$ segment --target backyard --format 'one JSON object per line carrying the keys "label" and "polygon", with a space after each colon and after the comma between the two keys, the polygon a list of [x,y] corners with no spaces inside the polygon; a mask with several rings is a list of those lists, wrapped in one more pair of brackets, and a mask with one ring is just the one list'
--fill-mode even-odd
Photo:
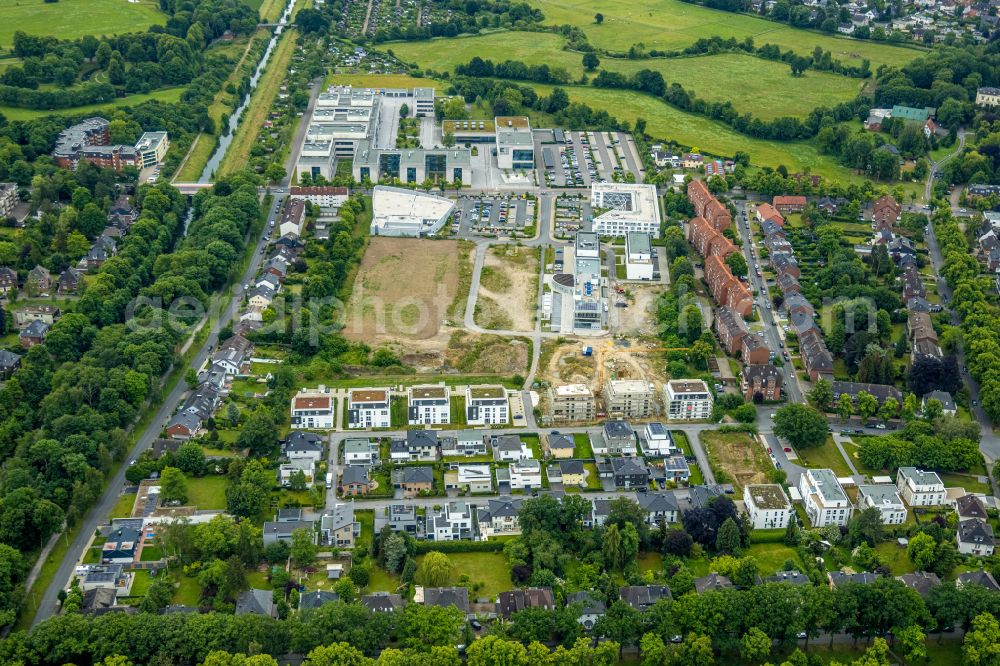
{"label": "backyard", "polygon": [[[474,552],[472,553],[447,553],[447,557],[455,568],[449,585],[467,585],[461,582],[463,576],[468,576],[468,586],[470,590],[470,597],[487,597],[493,599],[501,592],[511,588],[510,567],[504,555],[499,553]],[[477,591],[472,590],[477,583],[482,585]],[[417,556],[418,568],[423,556]]]}
{"label": "backyard", "polygon": [[225,489],[228,479],[224,476],[206,476],[198,478],[188,478],[187,483],[187,504],[202,510],[225,509],[226,505]]}

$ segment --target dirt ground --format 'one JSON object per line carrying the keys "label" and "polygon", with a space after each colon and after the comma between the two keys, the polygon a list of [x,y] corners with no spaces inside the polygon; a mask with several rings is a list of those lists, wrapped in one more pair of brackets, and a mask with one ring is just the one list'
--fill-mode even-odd
{"label": "dirt ground", "polygon": [[405,365],[412,367],[417,373],[438,375],[447,374],[495,374],[509,375],[526,373],[529,365],[530,345],[525,340],[504,338],[497,336],[472,333],[462,329],[442,328],[436,337],[422,340],[385,340],[382,345],[397,355]]}
{"label": "dirt ground", "polygon": [[537,249],[510,245],[498,245],[490,247],[486,257],[477,298],[476,323],[484,328],[505,329],[528,332],[534,329],[533,315],[535,311],[539,265]]}
{"label": "dirt ground", "polygon": [[543,340],[542,358],[547,360],[545,367],[540,368],[540,377],[551,384],[558,385],[581,383],[594,388],[596,376],[596,356],[584,357],[582,351],[584,346],[593,345],[592,341],[570,340],[560,343],[555,340]]}
{"label": "dirt ground", "polygon": [[744,485],[769,482],[767,473],[772,467],[766,459],[766,453],[759,443],[746,433],[722,433],[711,431],[702,431],[700,438],[713,465],[725,472],[740,494]]}
{"label": "dirt ground", "polygon": [[612,307],[614,311],[611,323],[613,333],[629,336],[646,336],[655,334],[655,311],[657,297],[663,288],[641,285],[630,285],[625,286],[629,290],[628,307],[624,308]]}
{"label": "dirt ground", "polygon": [[372,343],[401,339],[412,340],[428,340],[438,335],[458,289],[459,248],[456,242],[401,238],[376,237],[371,239],[355,281],[355,288],[347,307],[344,335],[350,339]]}

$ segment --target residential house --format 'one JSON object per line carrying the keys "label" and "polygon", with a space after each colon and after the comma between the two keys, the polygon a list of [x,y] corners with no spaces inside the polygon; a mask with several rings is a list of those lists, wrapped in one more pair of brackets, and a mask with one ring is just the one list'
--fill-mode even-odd
{"label": "residential house", "polygon": [[551,588],[522,588],[501,592],[498,596],[498,600],[496,604],[497,614],[505,619],[509,620],[513,614],[522,610],[536,608],[536,609],[555,610],[555,602]]}
{"label": "residential house", "polygon": [[520,526],[518,516],[523,500],[524,499],[504,496],[494,499],[489,499],[486,507],[477,509],[477,516],[478,530],[481,537],[487,538],[491,536],[520,534]]}
{"label": "residential house", "polygon": [[788,295],[801,292],[801,285],[797,278],[787,273],[780,273],[776,279],[776,284],[783,295]]}
{"label": "residential house", "polygon": [[439,439],[441,446],[441,455],[447,457],[465,456],[463,457],[484,456],[488,453],[488,447],[482,431],[469,429],[458,431],[451,431]]}
{"label": "residential house", "polygon": [[100,589],[112,590],[115,596],[129,596],[135,574],[126,570],[123,564],[117,563],[115,564],[97,564],[87,565],[87,570],[80,578],[78,587],[85,593],[91,590]]}
{"label": "residential house", "polygon": [[663,585],[648,585],[644,586],[628,586],[619,588],[620,599],[639,612],[646,612],[659,601],[664,598],[668,600],[672,598],[669,588]]}
{"label": "residential house", "polygon": [[[689,481],[691,472],[690,467],[685,457],[682,453],[676,453],[664,458],[662,462],[663,468],[662,477],[664,481],[672,481],[676,484],[685,483]],[[653,466],[651,470],[654,476],[654,480],[660,480],[659,466]]]}
{"label": "residential house", "polygon": [[296,484],[297,480],[303,482],[307,488],[311,488],[314,482],[314,463],[307,459],[297,459],[279,465],[278,470],[278,482],[282,487],[289,488]]}
{"label": "residential house", "polygon": [[37,296],[48,295],[51,289],[52,282],[50,271],[41,265],[37,265],[28,272],[24,285],[25,289],[29,296]]}
{"label": "residential house", "polygon": [[960,520],[964,520],[976,518],[984,520],[988,520],[988,516],[985,504],[978,496],[972,495],[966,495],[957,499],[955,503],[955,508]]}
{"label": "residential house", "polygon": [[317,389],[302,389],[294,396],[291,402],[291,427],[296,428],[303,428],[327,430],[334,428],[335,405],[329,389],[321,384]]}
{"label": "residential house", "polygon": [[415,505],[403,503],[395,503],[386,507],[385,511],[388,525],[392,531],[412,534],[416,534],[418,529],[418,519]]}
{"label": "residential house", "polygon": [[873,228],[877,230],[885,228],[891,230],[899,219],[901,214],[901,207],[897,201],[891,195],[885,195],[874,201],[872,218]]}
{"label": "residential house", "polygon": [[60,308],[53,306],[26,306],[13,312],[15,325],[19,328],[23,328],[32,322],[39,321],[51,327],[60,316]]}
{"label": "residential house", "polygon": [[289,433],[282,447],[284,455],[290,460],[306,460],[312,463],[319,463],[323,458],[324,449],[323,440],[318,434],[296,430]]}
{"label": "residential house", "polygon": [[801,212],[806,207],[806,197],[799,195],[788,195],[784,196],[777,196],[773,197],[772,204],[777,211],[783,214]]}
{"label": "residential house", "polygon": [[853,514],[853,505],[831,469],[806,469],[800,476],[798,488],[808,517],[813,527],[824,527],[828,525],[846,525]]}
{"label": "residential house", "polygon": [[648,487],[650,479],[650,471],[643,461],[637,458],[626,458],[614,457],[603,463],[598,463],[599,471],[603,470],[601,475],[613,478],[616,487],[628,489],[633,488],[643,488]]}
{"label": "residential house", "polygon": [[434,472],[432,467],[428,466],[409,466],[393,470],[392,475],[393,487],[402,490],[404,497],[411,498],[422,492],[429,492],[433,489],[434,481]]}
{"label": "residential house", "polygon": [[915,591],[922,597],[926,599],[930,594],[932,590],[941,584],[941,580],[935,573],[919,571],[912,573],[905,574],[895,577],[907,587]]}
{"label": "residential house", "polygon": [[487,425],[507,425],[510,419],[508,401],[506,389],[499,385],[466,386],[466,421],[468,425],[478,426]]}
{"label": "residential house", "polygon": [[721,344],[728,354],[735,356],[740,353],[742,341],[749,334],[743,319],[728,307],[722,306],[714,310],[713,324]]}
{"label": "residential house", "polygon": [[926,298],[926,289],[915,264],[908,264],[904,269],[902,277],[902,288],[901,293],[904,301],[908,301],[914,297]]}
{"label": "residential house", "polygon": [[[426,429],[421,430],[407,430],[405,440],[407,457],[405,461],[414,462],[434,462],[440,458],[440,445],[437,431]],[[398,460],[398,450],[394,454],[393,460]]]}
{"label": "residential house", "polygon": [[785,294],[784,301],[782,306],[789,315],[797,313],[804,316],[811,318],[815,317],[815,311],[811,303],[801,293],[795,292]]}
{"label": "residential house", "polygon": [[43,343],[46,336],[49,330],[50,326],[42,321],[34,320],[29,323],[19,334],[19,342],[22,347],[29,348]]}
{"label": "residential house", "polygon": [[833,358],[818,330],[814,329],[803,335],[799,335],[799,351],[810,380],[814,382],[821,378],[832,380],[833,370]]}
{"label": "residential house", "polygon": [[291,543],[293,533],[298,530],[304,530],[310,534],[314,544],[316,541],[315,522],[309,520],[287,521],[276,521],[266,521],[263,526],[263,544],[266,546],[278,542]]}
{"label": "residential house", "polygon": [[6,350],[0,350],[0,379],[4,380],[9,379],[20,366],[21,362],[21,356]]}
{"label": "residential house", "polygon": [[298,609],[303,612],[313,610],[328,603],[339,601],[340,598],[338,594],[324,590],[314,590],[300,593]]}
{"label": "residential house", "polygon": [[252,308],[260,310],[266,309],[273,301],[275,296],[275,292],[267,283],[253,288],[247,293],[248,301],[248,305]]}
{"label": "residential house", "polygon": [[389,388],[359,388],[349,390],[347,402],[348,428],[357,429],[389,428],[391,426],[390,409],[391,392]]}
{"label": "residential house", "polygon": [[560,483],[564,486],[586,487],[587,483],[587,472],[582,461],[576,460],[565,460],[549,466],[548,473],[550,483]]}
{"label": "residential house", "polygon": [[711,591],[719,591],[725,589],[730,589],[735,587],[728,577],[715,573],[710,573],[709,575],[695,579],[694,583],[696,594],[702,594]]}
{"label": "residential house", "polygon": [[635,500],[646,514],[645,522],[652,527],[662,523],[677,523],[680,519],[680,510],[678,502],[673,492],[636,492]]}
{"label": "residential house", "polygon": [[963,587],[969,585],[979,585],[993,592],[1000,593],[1000,586],[992,574],[982,570],[961,573],[957,576],[956,583],[956,587]]}
{"label": "residential house", "polygon": [[454,607],[459,609],[465,617],[470,615],[470,609],[468,593],[467,588],[463,587],[432,588],[428,587],[423,589],[423,605],[427,606],[448,607]]}
{"label": "residential house", "polygon": [[450,423],[451,396],[450,387],[443,385],[420,385],[409,387],[407,391],[408,403],[408,425],[437,425]]}
{"label": "residential house", "polygon": [[445,473],[445,489],[463,489],[471,493],[493,493],[493,480],[491,467],[488,463],[476,464],[460,463],[453,465],[453,469]]}
{"label": "residential house", "polygon": [[586,384],[569,384],[571,385],[549,386],[548,393],[551,418],[555,421],[590,421],[596,418],[596,402],[593,391]]}
{"label": "residential house", "polygon": [[643,455],[648,456],[666,457],[680,451],[674,442],[670,432],[663,423],[656,422],[646,424],[640,439]]}
{"label": "residential house", "polygon": [[12,291],[17,291],[19,283],[17,273],[9,267],[4,266],[0,268],[0,294],[7,295]]}
{"label": "residential house", "polygon": [[928,400],[936,400],[940,403],[942,410],[942,414],[949,416],[955,416],[957,413],[957,406],[951,394],[945,391],[935,390],[924,395],[921,402],[921,409],[925,411]]}
{"label": "residential house", "polygon": [[494,459],[498,462],[508,462],[524,460],[533,458],[533,454],[530,448],[516,435],[500,435],[492,438],[492,446],[494,455]]}
{"label": "residential house", "polygon": [[679,379],[666,382],[664,392],[668,420],[703,420],[709,418],[712,410],[713,398],[708,386],[703,380],[687,379]]}
{"label": "residential house", "polygon": [[573,434],[565,434],[553,431],[547,434],[543,435],[542,442],[543,451],[547,457],[558,459],[572,458],[575,451],[575,442]]}
{"label": "residential house", "polygon": [[768,363],[773,356],[773,353],[764,341],[763,337],[758,335],[745,335],[741,341],[741,359],[744,364],[757,365],[762,365]]}
{"label": "residential house", "polygon": [[320,520],[320,532],[322,536],[322,543],[339,548],[353,548],[361,532],[360,522],[355,519],[355,505],[353,501],[348,502],[336,503],[329,509],[325,510]]}
{"label": "residential house", "polygon": [[771,364],[759,364],[757,365],[745,365],[740,374],[740,388],[745,400],[753,402],[770,401],[776,401],[781,399],[783,382],[783,375],[777,367]]}
{"label": "residential house", "polygon": [[960,554],[987,557],[994,555],[995,542],[993,529],[989,523],[979,518],[972,518],[958,522],[957,535],[958,550]]}
{"label": "residential house", "polygon": [[348,464],[343,467],[339,487],[339,491],[342,496],[360,496],[367,495],[371,490],[370,467],[365,464]]}
{"label": "residential house", "polygon": [[609,418],[646,418],[652,416],[656,409],[654,392],[651,384],[640,380],[611,380],[604,383],[603,394],[605,409]]}
{"label": "residential house", "polygon": [[883,524],[890,525],[902,525],[907,519],[907,510],[895,486],[891,484],[877,484],[873,485],[858,485],[858,507],[861,512],[872,507],[880,512]]}
{"label": "residential house", "polygon": [[100,587],[88,590],[83,595],[83,601],[80,608],[82,614],[88,616],[97,616],[113,612],[119,612],[127,614],[133,614],[138,611],[136,607],[124,605],[122,606],[117,605],[117,598],[116,591],[109,588]]}
{"label": "residential house", "polygon": [[473,538],[473,524],[472,509],[470,505],[462,501],[449,501],[439,511],[427,517],[425,533],[428,539],[434,541],[444,541],[467,540]]}
{"label": "residential house", "polygon": [[400,594],[384,592],[376,592],[372,594],[362,596],[360,600],[361,605],[368,609],[371,613],[392,613],[403,609],[405,602]]}
{"label": "residential house", "polygon": [[930,471],[925,471],[912,467],[900,467],[897,472],[896,485],[906,504],[912,507],[921,506],[939,506],[946,503],[946,495],[944,485],[937,473]]}
{"label": "residential house", "polygon": [[[539,460],[529,459],[512,462],[506,471],[509,473],[509,482],[510,488],[514,490],[521,489],[538,489],[542,487],[541,466]],[[500,477],[501,468],[497,470],[498,474],[498,482]]]}
{"label": "residential house", "polygon": [[874,583],[879,577],[877,574],[869,572],[848,573],[837,571],[828,573],[828,582],[831,589],[841,586],[847,583],[853,583],[861,585],[868,585]]}
{"label": "residential house", "polygon": [[801,271],[794,256],[788,253],[779,253],[770,257],[771,265],[777,274],[785,273],[794,277],[797,279],[801,277]]}
{"label": "residential house", "polygon": [[278,231],[281,236],[291,235],[302,236],[304,229],[305,208],[303,200],[289,198],[286,203],[278,226]]}
{"label": "residential house", "polygon": [[604,602],[598,598],[590,591],[582,591],[570,594],[566,598],[566,603],[568,607],[579,606],[580,610],[580,614],[576,621],[587,631],[591,631],[598,620],[606,614],[606,606]]}
{"label": "residential house", "polygon": [[113,519],[105,542],[102,546],[101,562],[106,564],[110,563],[129,564],[135,560],[138,553],[140,543],[142,539],[142,531],[143,523],[142,519]]}
{"label": "residential house", "polygon": [[889,398],[894,399],[898,405],[902,405],[903,399],[901,391],[894,386],[890,385],[839,381],[832,381],[831,385],[834,406],[840,401],[840,396],[846,394],[850,396],[853,404],[857,405],[858,396],[863,392],[867,393],[876,398],[880,406]]}
{"label": "residential house", "polygon": [[764,583],[787,583],[793,585],[813,585],[811,580],[807,575],[795,570],[790,571],[779,571],[775,574],[764,579]]}
{"label": "residential house", "polygon": [[756,217],[759,223],[771,222],[780,226],[784,226],[785,222],[784,217],[771,204],[765,203],[760,203],[756,209]]}
{"label": "residential house", "polygon": [[240,593],[237,599],[235,610],[236,616],[245,615],[258,615],[273,618],[277,618],[277,608],[273,601],[273,595],[271,590],[251,589]]}
{"label": "residential house", "polygon": [[369,438],[349,438],[342,441],[342,446],[344,453],[344,462],[348,465],[374,465],[379,463],[379,447],[378,442]]}
{"label": "residential house", "polygon": [[76,268],[70,267],[65,270],[58,276],[56,288],[57,293],[65,295],[76,293],[83,278],[84,272]]}
{"label": "residential house", "polygon": [[776,484],[746,484],[743,490],[743,498],[745,507],[753,529],[781,529],[786,527],[794,511],[790,501],[781,486]]}
{"label": "residential house", "polygon": [[605,456],[635,456],[637,452],[636,443],[636,433],[626,421],[614,419],[605,421],[599,436],[592,437],[592,449],[594,454]]}
{"label": "residential house", "polygon": [[604,499],[594,499],[592,502],[592,510],[590,516],[584,518],[584,527],[590,528],[603,526],[606,522],[608,516],[610,512],[610,500]]}

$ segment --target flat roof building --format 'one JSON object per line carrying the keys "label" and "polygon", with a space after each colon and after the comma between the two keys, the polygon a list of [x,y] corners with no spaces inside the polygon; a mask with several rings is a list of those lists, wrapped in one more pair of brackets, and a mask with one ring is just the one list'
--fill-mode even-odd
{"label": "flat roof building", "polygon": [[571,385],[549,386],[549,401],[552,419],[556,421],[588,421],[596,418],[596,403],[593,391],[586,384],[569,384]]}
{"label": "flat roof building", "polygon": [[401,188],[381,186],[374,187],[372,205],[373,216],[370,228],[371,235],[420,237],[434,234],[444,226],[454,208],[454,202],[443,197]]}
{"label": "flat roof building", "polygon": [[664,388],[665,402],[668,420],[702,420],[707,419],[711,416],[713,400],[712,395],[707,384],[702,380],[685,379],[668,381]]}
{"label": "flat roof building", "polygon": [[624,236],[630,232],[646,233],[655,238],[660,237],[660,213],[655,185],[619,183],[592,183],[591,188],[591,206],[602,211],[594,215],[593,230],[601,236]]}
{"label": "flat roof building", "polygon": [[852,516],[853,507],[847,495],[832,470],[828,469],[806,469],[800,477],[799,484],[799,491],[808,516],[813,527],[824,527],[828,525],[846,525]]}
{"label": "flat roof building", "polygon": [[138,168],[144,168],[154,166],[162,162],[169,148],[169,140],[167,132],[144,132],[135,145],[135,149],[138,155]]}
{"label": "flat roof building", "polygon": [[793,510],[790,501],[779,484],[749,484],[744,487],[743,497],[745,506],[752,525],[754,529],[778,529],[787,527]]}
{"label": "flat roof building", "polygon": [[625,256],[626,268],[626,277],[630,280],[653,280],[653,266],[651,237],[649,233],[629,232],[626,235],[626,252]]}
{"label": "flat roof building", "polygon": [[639,380],[612,380],[605,383],[603,393],[606,411],[609,417],[634,418],[645,418],[653,415],[656,410],[654,389],[652,384]]}
{"label": "flat roof building", "polygon": [[516,170],[534,170],[534,142],[529,120],[526,116],[495,117],[497,157],[499,169]]}

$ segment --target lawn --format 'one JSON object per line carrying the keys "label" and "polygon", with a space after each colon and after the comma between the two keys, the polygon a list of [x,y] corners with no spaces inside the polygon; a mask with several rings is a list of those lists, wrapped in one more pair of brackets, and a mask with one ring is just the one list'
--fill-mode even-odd
{"label": "lawn", "polygon": [[[603,58],[599,68],[631,74],[644,68],[660,71],[668,85],[675,82],[707,101],[731,101],[739,109],[752,109],[753,114],[765,119],[789,115],[804,116],[817,106],[831,106],[855,97],[863,84],[859,80],[824,72],[808,71],[803,76],[793,78],[787,64],[736,53],[692,57],[681,60],[660,58],[638,60]],[[391,46],[394,53],[404,60],[435,71],[453,71],[456,65],[467,63],[475,55],[503,53],[503,59],[498,56],[493,60],[517,59],[530,65],[543,64],[566,69],[575,81],[584,73],[580,53],[562,50],[563,38],[553,34],[514,31],[453,39],[443,40],[396,43]]]}
{"label": "lawn", "polygon": [[219,168],[222,175],[243,169],[248,161],[259,133],[272,108],[280,86],[285,79],[296,44],[297,30],[289,30],[283,33],[275,49],[271,55],[263,74],[247,108],[243,112],[234,137]]}
{"label": "lawn", "polygon": [[133,572],[134,574],[134,579],[129,596],[132,597],[144,597],[146,594],[152,582],[152,577],[149,570],[138,570]]}
{"label": "lawn", "polygon": [[[88,113],[106,112],[110,109],[128,106],[137,106],[142,103],[151,100],[158,100],[167,103],[178,103],[184,87],[169,87],[148,93],[129,95],[110,102],[50,110],[43,110],[4,106],[0,106],[0,112],[10,120],[31,120],[39,117],[51,115],[78,115]],[[0,6],[0,12],[5,11]]]}
{"label": "lawn", "polygon": [[573,437],[575,445],[574,458],[587,460],[588,459],[593,459],[594,456],[589,435],[585,433],[574,433]]}
{"label": "lawn", "polygon": [[189,478],[187,482],[187,503],[201,510],[218,509],[226,509],[225,489],[227,482],[226,476],[206,476],[199,478]]}
{"label": "lawn", "polygon": [[[793,28],[782,24],[751,16],[715,10],[677,0],[648,0],[640,4],[619,0],[531,0],[529,4],[539,7],[545,13],[545,24],[556,25],[568,24],[581,27],[594,46],[612,51],[625,51],[633,44],[642,43],[646,48],[667,50],[684,48],[699,39],[717,36],[741,40],[751,36],[757,45],[771,43],[809,56],[816,45],[831,52],[834,58],[858,64],[865,58],[871,60],[873,72],[881,64],[901,65],[920,55],[920,50],[834,36]],[[595,24],[592,17],[599,11],[605,18],[601,25]]]}
{"label": "lawn", "polygon": [[248,586],[254,589],[261,589],[268,590],[272,589],[272,585],[268,578],[267,573],[259,570],[255,570],[248,573],[246,577]]}
{"label": "lawn", "polygon": [[141,556],[141,561],[146,562],[155,562],[161,560],[163,556],[161,549],[155,545],[146,545],[142,547]]}
{"label": "lawn", "polygon": [[850,476],[851,472],[846,462],[833,441],[832,437],[828,437],[824,444],[815,448],[796,450],[800,464],[807,467],[818,468],[831,468],[838,477]]}
{"label": "lawn", "polygon": [[659,572],[663,570],[663,558],[662,554],[655,552],[644,552],[640,553],[637,560],[640,572],[652,571],[655,573]]}
{"label": "lawn", "polygon": [[906,549],[899,547],[894,540],[877,544],[875,548],[876,552],[881,556],[889,568],[892,575],[896,576],[908,573],[913,573],[916,569],[906,554]]}
{"label": "lawn", "polygon": [[142,31],[155,24],[163,26],[168,16],[159,10],[159,3],[155,0],[138,0],[127,2],[123,0],[63,0],[57,4],[47,3],[43,0],[0,0],[0,14],[4,17],[3,26],[0,30],[0,48],[9,49],[12,45],[14,32],[19,30],[34,35],[49,35],[68,40],[90,35],[100,36]]}
{"label": "lawn", "polygon": [[132,493],[128,493],[120,496],[112,510],[109,517],[112,518],[125,518],[130,517],[136,497],[136,495]]}
{"label": "lawn", "polygon": [[376,566],[371,568],[371,575],[366,591],[370,593],[379,591],[392,593],[396,591],[399,586],[399,576],[395,574],[391,574],[380,567]]}
{"label": "lawn", "polygon": [[[694,147],[713,155],[732,156],[739,150],[748,152],[752,163],[759,166],[784,166],[791,172],[799,172],[808,169],[814,174],[843,181],[861,181],[860,177],[836,162],[832,157],[820,154],[815,146],[805,142],[782,142],[757,139],[743,135],[718,122],[679,110],[649,95],[631,91],[593,88],[584,86],[564,86],[571,101],[586,104],[597,110],[604,110],[619,119],[634,123],[638,117],[647,120],[646,133],[657,139],[673,140],[685,146]],[[550,95],[553,86],[530,84],[539,94]]]}
{"label": "lawn", "polygon": [[187,154],[186,160],[178,170],[174,180],[178,182],[193,182],[198,180],[202,171],[209,160],[216,146],[216,136],[204,133],[199,133]]}
{"label": "lawn", "polygon": [[[484,597],[494,599],[501,592],[509,589],[513,586],[510,577],[510,566],[503,554],[497,553],[477,552],[473,553],[448,553],[447,557],[454,566],[454,571],[450,585],[459,585],[463,574],[469,576],[469,586],[471,598]],[[474,593],[472,588],[475,583],[481,583],[482,587]],[[417,556],[418,567],[423,556]]]}
{"label": "lawn", "polygon": [[765,543],[763,544],[753,544],[743,552],[743,556],[752,556],[756,561],[762,577],[770,576],[779,571],[784,569],[784,565],[787,560],[795,561],[797,567],[801,569],[802,565],[797,552],[794,548],[790,548],[782,543]]}
{"label": "lawn", "polygon": [[586,462],[588,463],[584,463],[584,467],[588,474],[587,479],[586,477],[587,483],[586,490],[600,491],[602,487],[596,463]]}
{"label": "lawn", "polygon": [[520,438],[525,445],[527,445],[533,456],[536,460],[541,460],[545,457],[542,454],[539,437],[538,434],[530,434],[520,435]]}
{"label": "lawn", "polygon": [[938,473],[945,487],[954,487],[959,486],[964,488],[968,493],[981,493],[987,495],[992,494],[992,489],[989,482],[980,482],[975,475],[964,474],[960,473],[945,473]]}
{"label": "lawn", "polygon": [[176,580],[177,586],[171,601],[174,604],[192,606],[197,606],[201,595],[201,588],[196,579],[190,576],[182,575]]}

